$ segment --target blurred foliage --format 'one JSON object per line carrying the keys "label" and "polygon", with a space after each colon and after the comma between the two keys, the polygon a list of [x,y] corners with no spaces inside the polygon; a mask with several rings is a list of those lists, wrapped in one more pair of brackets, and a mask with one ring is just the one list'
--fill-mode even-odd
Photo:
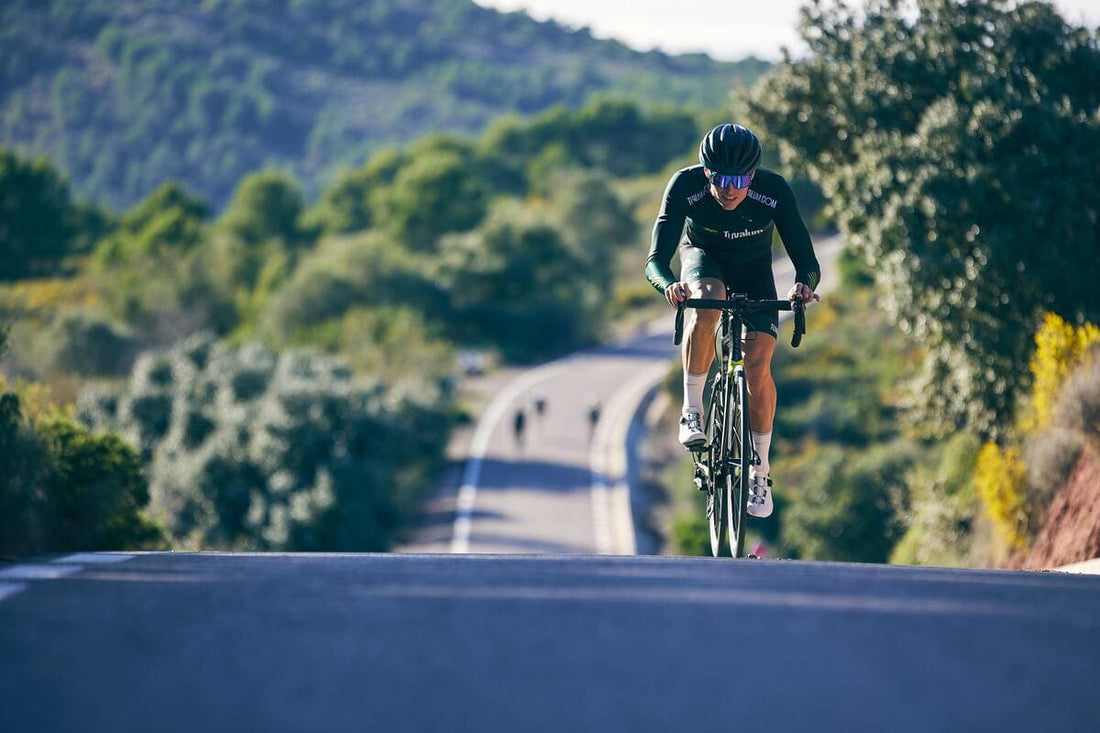
{"label": "blurred foliage", "polygon": [[[153,342],[164,342],[179,337],[213,319],[217,304],[211,294],[209,280],[199,273],[206,237],[205,223],[210,211],[205,203],[189,194],[179,184],[169,183],[159,188],[122,216],[117,229],[98,243],[89,263],[88,273],[100,300],[110,314],[124,321],[141,327]],[[174,324],[162,323],[154,330],[154,324],[165,319],[179,322]],[[153,335],[154,331],[166,330],[165,334]]]}
{"label": "blurred foliage", "polygon": [[885,286],[883,304],[903,329],[928,348],[911,407],[923,414],[930,429],[944,435],[965,424],[984,435],[999,435],[1011,424],[1015,397],[1027,385],[1028,375],[1016,366],[1026,361],[1032,335],[1045,309],[1073,322],[1100,315],[1095,297],[1097,201],[1096,170],[1100,170],[1100,87],[1100,49],[1095,31],[1068,25],[1049,4],[981,0],[961,4],[952,0],[877,0],[861,8],[815,2],[803,9],[802,34],[811,47],[808,58],[787,62],[753,92],[750,117],[780,143],[785,160],[820,184],[842,230]]}
{"label": "blurred foliage", "polygon": [[696,512],[689,515],[682,515],[676,518],[673,525],[672,538],[672,550],[674,554],[690,556],[711,556],[710,533],[708,524],[703,512]]}
{"label": "blurred foliage", "polygon": [[484,347],[497,346],[506,358],[513,361],[547,357],[593,340],[600,324],[592,318],[596,312],[585,307],[595,302],[591,290],[597,282],[562,240],[559,230],[538,216],[511,206],[496,208],[481,227],[467,234],[451,235],[441,241],[439,258],[434,264],[434,278],[449,294],[450,314],[459,341]]}
{"label": "blurred foliage", "polygon": [[410,377],[392,387],[354,377],[350,369],[332,358],[301,351],[278,353],[254,343],[235,348],[202,335],[187,339],[166,352],[148,352],[139,358],[124,388],[89,388],[78,402],[77,415],[88,424],[117,430],[137,444],[148,465],[153,514],[163,521],[176,547],[196,548],[365,551],[388,549],[410,516],[440,464],[449,427],[450,395],[443,387]]}
{"label": "blurred foliage", "polygon": [[903,529],[899,508],[907,496],[906,475],[914,461],[913,449],[901,442],[876,446],[864,452],[830,450],[819,456],[816,468],[801,488],[799,496],[781,516],[781,545],[805,559],[869,562],[886,562]]}
{"label": "blurred foliage", "polygon": [[107,216],[95,209],[71,199],[68,182],[44,159],[29,161],[6,149],[0,147],[0,282],[59,272],[66,257],[84,252],[110,226]]}
{"label": "blurred foliage", "polygon": [[[499,13],[466,0],[305,0],[273,3],[256,0],[145,0],[137,5],[100,0],[13,0],[0,6],[0,142],[33,154],[49,153],[74,182],[75,190],[106,205],[124,209],[169,179],[181,181],[221,209],[245,174],[272,166],[294,173],[311,199],[341,170],[361,164],[370,151],[440,130],[476,135],[502,114],[534,114],[560,104],[577,108],[601,93],[612,93],[648,105],[709,105],[760,76],[770,65],[755,59],[726,64],[701,55],[668,56],[660,52],[639,53],[615,41],[594,39],[587,29],[573,30],[518,13]],[[675,143],[656,136],[656,147]]]}
{"label": "blurred foliage", "polygon": [[163,546],[163,530],[140,513],[150,499],[138,453],[115,433],[96,434],[58,412],[34,422],[26,420],[18,394],[0,390],[0,555],[23,556],[52,552],[156,548]]}
{"label": "blurred foliage", "polygon": [[303,226],[301,220],[304,208],[304,199],[296,181],[288,174],[274,170],[265,170],[245,177],[238,186],[226,210],[219,220],[219,226],[239,240],[247,247],[255,247],[271,239],[279,240],[284,246],[291,247],[310,244],[314,238],[313,233]]}
{"label": "blurred foliage", "polygon": [[1034,527],[1029,525],[1027,501],[1026,468],[1019,451],[1016,447],[1003,448],[994,443],[986,443],[979,452],[975,472],[975,483],[978,495],[1007,543],[1015,550],[1027,547],[1029,532],[1034,532]]}
{"label": "blurred foliage", "polygon": [[909,492],[905,521],[906,532],[891,552],[890,563],[945,566],[969,566],[982,561],[974,556],[973,536],[978,505],[973,478],[981,442],[974,434],[962,431],[940,445],[938,463],[920,463],[914,466],[906,481]]}
{"label": "blurred foliage", "polygon": [[1030,366],[1033,382],[1030,400],[1021,412],[1020,429],[1026,433],[1050,427],[1056,402],[1060,391],[1068,375],[1082,365],[1091,362],[1093,349],[1100,341],[1100,328],[1088,322],[1076,327],[1055,314],[1048,312],[1035,338],[1035,350],[1030,361]]}

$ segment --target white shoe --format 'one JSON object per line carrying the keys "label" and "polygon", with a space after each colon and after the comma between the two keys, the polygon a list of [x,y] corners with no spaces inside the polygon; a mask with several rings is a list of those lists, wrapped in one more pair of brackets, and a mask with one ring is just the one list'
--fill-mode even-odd
{"label": "white shoe", "polygon": [[750,474],[751,478],[750,492],[747,509],[748,514],[756,518],[767,518],[773,513],[772,480],[766,475],[756,473],[754,469]]}
{"label": "white shoe", "polygon": [[702,428],[701,416],[699,412],[693,410],[683,413],[680,421],[678,437],[680,443],[690,450],[700,450],[705,447],[706,441],[706,436]]}

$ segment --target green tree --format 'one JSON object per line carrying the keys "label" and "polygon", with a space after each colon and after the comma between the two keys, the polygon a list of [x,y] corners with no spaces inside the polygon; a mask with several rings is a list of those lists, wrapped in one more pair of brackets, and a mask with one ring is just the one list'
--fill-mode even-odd
{"label": "green tree", "polygon": [[592,339],[601,325],[584,304],[594,302],[585,292],[595,285],[581,263],[563,242],[558,230],[521,209],[502,207],[494,212],[480,228],[467,234],[453,235],[442,240],[436,273],[440,283],[450,295],[452,314],[460,340],[499,347],[508,360],[527,360],[561,352]]}
{"label": "green tree", "polygon": [[1096,223],[1098,186],[1094,172],[1100,169],[1100,91],[1093,81],[1100,75],[1100,53],[1094,32],[1067,24],[1048,4],[1010,4],[1001,0],[921,0],[913,6],[896,0],[879,0],[863,10],[815,3],[803,10],[802,32],[812,51],[808,58],[787,63],[755,92],[749,108],[755,123],[780,140],[786,161],[803,170],[822,186],[843,231],[885,285],[883,303],[903,329],[929,348],[915,403],[934,426],[945,432],[966,423],[984,435],[996,434],[1010,423],[1015,399],[1028,378],[1024,365],[1042,309],[1057,313],[1071,321],[1096,318],[1100,308],[1092,290],[1098,279]]}
{"label": "green tree", "polygon": [[469,159],[451,151],[438,152],[426,150],[410,159],[397,173],[392,185],[381,193],[381,205],[386,215],[378,221],[380,225],[395,236],[410,250],[430,254],[436,251],[439,237],[450,232],[467,231],[480,223],[487,209],[489,189],[469,164]]}
{"label": "green tree", "polygon": [[269,169],[245,177],[238,186],[231,202],[219,221],[221,227],[249,246],[259,245],[269,240],[276,239],[291,247],[311,241],[314,233],[305,230],[299,223],[304,207],[303,196],[297,183],[286,173]]}
{"label": "green tree", "polygon": [[69,251],[73,238],[70,197],[68,184],[46,160],[26,161],[7,149],[0,149],[0,281],[50,272]]}
{"label": "green tree", "polygon": [[206,223],[210,211],[204,202],[188,193],[178,183],[166,183],[123,215],[116,230],[99,242],[92,256],[89,271],[104,305],[115,316],[129,323],[141,325],[148,336],[156,340],[155,334],[150,330],[152,321],[179,320],[181,324],[171,330],[192,331],[208,325],[218,307],[211,285],[199,266],[207,236]]}

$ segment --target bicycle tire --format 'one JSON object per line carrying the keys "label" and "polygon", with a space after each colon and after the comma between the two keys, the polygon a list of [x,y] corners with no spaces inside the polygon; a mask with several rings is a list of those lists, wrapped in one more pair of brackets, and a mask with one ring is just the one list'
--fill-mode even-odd
{"label": "bicycle tire", "polygon": [[728,496],[726,501],[729,547],[732,558],[740,558],[745,556],[744,548],[747,531],[747,503],[751,481],[750,470],[754,455],[748,406],[747,381],[742,369],[739,367],[734,379],[737,385],[731,410],[732,425],[734,437],[730,457],[731,464],[736,464],[736,478],[732,471],[728,473]]}
{"label": "bicycle tire", "polygon": [[707,412],[706,434],[708,442],[706,463],[707,475],[707,520],[710,533],[710,540],[712,556],[717,557],[721,555],[727,529],[727,507],[728,493],[725,487],[725,476],[729,475],[725,467],[726,461],[725,446],[729,444],[725,432],[728,397],[728,382],[719,375],[715,382]]}

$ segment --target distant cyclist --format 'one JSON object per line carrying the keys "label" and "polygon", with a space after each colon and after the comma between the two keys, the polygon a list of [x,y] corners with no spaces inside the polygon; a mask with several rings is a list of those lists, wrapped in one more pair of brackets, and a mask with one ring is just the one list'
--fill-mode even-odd
{"label": "distant cyclist", "polygon": [[513,421],[513,426],[515,441],[517,445],[521,448],[523,447],[524,432],[526,423],[526,416],[525,411],[521,408],[516,410]]}
{"label": "distant cyclist", "polygon": [[601,415],[601,403],[598,397],[592,396],[587,399],[587,415],[589,426],[590,438],[593,436]]}
{"label": "distant cyclist", "polygon": [[[775,229],[796,269],[795,282],[786,297],[807,302],[820,299],[814,292],[820,280],[820,268],[789,183],[779,174],[759,166],[762,153],[757,135],[741,125],[722,124],[708,132],[699,147],[700,164],[677,171],[669,181],[655,225],[645,271],[648,279],[673,307],[688,298],[724,299],[727,291],[745,293],[752,299],[777,299],[770,252]],[[778,332],[778,310],[751,315],[744,326],[743,345],[754,447],[758,455],[747,512],[754,517],[769,517],[773,509],[769,456],[777,394],[770,369]],[[705,449],[706,437],[702,425],[704,384],[715,355],[714,335],[720,318],[719,310],[688,310],[682,353],[684,372],[684,399],[678,440],[691,451]],[[673,273],[669,264],[678,247],[681,265],[679,280]]]}

